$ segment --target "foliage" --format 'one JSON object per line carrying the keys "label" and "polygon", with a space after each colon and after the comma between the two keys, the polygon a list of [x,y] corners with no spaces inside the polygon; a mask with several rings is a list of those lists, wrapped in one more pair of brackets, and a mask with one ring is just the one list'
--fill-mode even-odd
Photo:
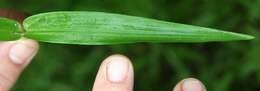
{"label": "foliage", "polygon": [[84,11],[57,11],[53,12],[43,13],[31,16],[25,19],[21,25],[19,23],[10,19],[0,18],[0,31],[1,35],[0,40],[15,40],[20,37],[24,37],[36,40],[42,42],[56,43],[67,44],[92,45],[103,45],[120,44],[124,44],[146,42],[156,43],[171,42],[176,42],[185,43],[189,42],[194,43],[223,41],[246,40],[250,40],[255,38],[252,36],[237,33],[222,31],[215,29],[201,27],[189,25],[169,22],[158,20],[126,15],[109,13],[102,12]]}
{"label": "foliage", "polygon": [[209,91],[252,91],[260,89],[260,63],[259,59],[260,49],[260,33],[259,29],[260,19],[260,0],[0,0],[0,7],[5,8],[13,8],[26,11],[32,14],[60,10],[90,10],[117,13],[146,17],[170,21],[215,28],[254,35],[256,39],[252,41],[242,41],[227,43],[188,44],[173,44],[169,43],[165,44],[147,44],[143,43],[139,44],[129,45],[99,46],[57,45],[43,43],[39,53],[33,62],[25,72],[13,90],[14,91],[91,91],[97,69],[102,60],[109,55],[116,53],[121,53],[130,57],[133,61],[135,68],[135,91],[170,91],[173,85],[183,78],[190,77],[198,78],[204,82]]}

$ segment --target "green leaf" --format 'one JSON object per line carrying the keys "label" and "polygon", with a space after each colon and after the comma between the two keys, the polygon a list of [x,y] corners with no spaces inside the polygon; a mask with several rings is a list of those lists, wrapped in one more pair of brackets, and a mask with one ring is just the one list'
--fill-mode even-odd
{"label": "green leaf", "polygon": [[19,38],[22,36],[18,33],[23,31],[20,30],[22,29],[19,23],[13,20],[8,19],[4,18],[1,18],[0,16],[0,40],[7,41],[20,39]]}
{"label": "green leaf", "polygon": [[244,40],[248,40],[254,38],[251,36],[229,32],[221,31],[214,29],[200,27],[162,21],[157,20],[138,17],[116,14],[107,13],[99,12],[90,12],[68,11],[61,12],[55,12],[45,13],[37,15],[32,16],[28,18],[24,21],[24,27],[26,31],[26,37],[38,40],[39,41],[54,43],[73,44],[93,45],[116,44],[125,43],[148,42],[200,42],[221,41]]}
{"label": "green leaf", "polygon": [[[64,11],[62,12],[53,12],[40,14],[32,16],[26,19],[23,24],[26,31],[24,36],[33,39],[44,42],[56,43],[71,44],[96,45],[113,44],[129,43],[144,42],[201,42],[222,41],[245,40],[253,39],[253,37],[248,35],[222,31],[214,29],[200,27],[163,21],[138,17],[116,14],[107,13],[99,12],[82,12],[72,11],[68,12]],[[16,33],[16,31],[20,31],[21,29],[18,23],[14,21],[5,19],[1,19],[1,39],[7,40],[16,39],[19,37]]]}

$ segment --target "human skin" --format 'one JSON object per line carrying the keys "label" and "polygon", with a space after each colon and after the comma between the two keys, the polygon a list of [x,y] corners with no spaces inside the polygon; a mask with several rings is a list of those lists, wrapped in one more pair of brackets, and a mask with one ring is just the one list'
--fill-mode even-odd
{"label": "human skin", "polygon": [[[19,76],[26,67],[32,60],[35,55],[36,55],[39,48],[39,45],[37,41],[29,39],[22,38],[22,39],[15,41],[0,42],[0,91],[8,91],[14,86],[16,81],[19,77]],[[125,56],[117,54],[110,56],[103,61],[99,69],[92,91],[133,91],[134,75],[133,67],[131,62],[130,59]],[[188,78],[179,82],[173,89],[173,91],[206,91],[205,87],[204,86],[199,80],[192,78]],[[13,19],[22,22],[25,18],[27,14],[13,10],[7,9],[0,9],[0,17],[4,17]]]}

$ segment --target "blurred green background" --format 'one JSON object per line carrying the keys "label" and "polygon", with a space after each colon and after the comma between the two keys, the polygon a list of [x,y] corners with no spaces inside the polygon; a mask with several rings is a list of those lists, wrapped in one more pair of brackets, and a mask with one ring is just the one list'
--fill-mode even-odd
{"label": "blurred green background", "polygon": [[191,44],[188,43],[184,44],[176,43],[154,44],[144,43],[123,45],[103,46],[90,46],[68,45],[41,43],[41,49],[37,56],[25,71],[12,91],[91,91],[92,86],[99,66],[103,59],[112,54],[118,53],[126,55],[131,58],[135,69],[135,91],[170,91],[177,82],[184,78],[193,77],[200,79],[205,84],[209,91],[256,91],[260,89],[260,28],[260,0],[0,0],[0,8],[10,8],[35,14],[44,12],[66,10],[99,11],[117,13],[151,18],[169,21],[202,26],[226,30],[240,33],[244,33],[254,35],[257,39],[250,41],[244,41]]}

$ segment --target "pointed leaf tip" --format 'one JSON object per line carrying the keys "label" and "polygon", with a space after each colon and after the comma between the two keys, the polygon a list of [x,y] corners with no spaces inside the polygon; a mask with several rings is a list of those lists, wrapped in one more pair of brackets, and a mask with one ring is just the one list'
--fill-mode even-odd
{"label": "pointed leaf tip", "polygon": [[255,37],[250,35],[247,35],[247,40],[251,40],[256,38]]}
{"label": "pointed leaf tip", "polygon": [[255,39],[255,37],[250,35],[244,35],[245,40],[250,40]]}
{"label": "pointed leaf tip", "polygon": [[250,35],[237,33],[233,33],[235,37],[236,36],[237,36],[237,40],[251,40],[255,38],[255,37]]}

